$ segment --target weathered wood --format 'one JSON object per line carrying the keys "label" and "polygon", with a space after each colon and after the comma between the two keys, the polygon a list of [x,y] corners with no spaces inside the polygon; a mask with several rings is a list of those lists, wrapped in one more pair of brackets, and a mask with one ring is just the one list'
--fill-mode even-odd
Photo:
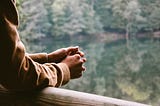
{"label": "weathered wood", "polygon": [[57,88],[49,87],[42,90],[43,91],[34,92],[16,93],[5,90],[0,89],[0,106],[2,105],[3,106],[150,106],[143,104],[134,102],[122,100],[108,97],[100,96],[98,95],[81,92],[69,90]]}

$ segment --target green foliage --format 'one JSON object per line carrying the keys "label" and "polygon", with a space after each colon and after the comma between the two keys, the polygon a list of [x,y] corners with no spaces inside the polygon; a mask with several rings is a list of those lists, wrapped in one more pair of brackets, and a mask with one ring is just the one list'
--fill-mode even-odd
{"label": "green foliage", "polygon": [[[113,30],[126,31],[127,26],[131,34],[134,34],[142,30],[148,31],[149,30],[153,31],[154,30],[158,30],[160,26],[159,19],[160,21],[160,16],[159,12],[160,8],[159,4],[159,0],[150,1],[140,0],[87,0],[53,0],[49,0],[38,2],[40,1],[31,0],[33,1],[28,1],[18,0],[17,5],[19,6],[21,23],[25,22],[30,23],[32,22],[32,24],[25,24],[21,29],[25,29],[25,25],[28,29],[28,25],[29,25],[31,29],[35,31],[35,33],[40,33],[40,36],[45,34],[53,36],[62,35],[75,35],[79,33],[93,34],[102,32],[104,27],[107,30]],[[29,29],[25,31],[30,31]]]}
{"label": "green foliage", "polygon": [[[23,40],[26,46],[29,42],[33,45],[38,45],[42,46],[43,45],[32,42],[36,40],[46,36],[50,37],[59,38],[61,37],[63,39],[69,36],[71,40],[71,38],[80,34],[83,35],[94,35],[99,33],[103,33],[104,30],[109,31],[125,32],[129,34],[134,35],[138,32],[143,31],[150,31],[159,30],[160,26],[160,6],[158,5],[160,2],[159,0],[130,0],[49,0],[41,1],[31,0],[27,1],[21,0],[17,0],[17,5],[19,10],[20,16],[20,26],[19,30]],[[27,51],[42,51],[43,48],[40,50],[36,48],[27,46]]]}
{"label": "green foliage", "polygon": [[[147,31],[152,31],[160,28],[159,20],[160,20],[159,18],[160,16],[158,11],[160,8],[159,4],[160,2],[159,0],[147,0],[149,1],[143,0],[139,0],[139,2],[141,6],[142,15],[146,18],[146,22],[142,24],[139,25],[144,26],[141,28]],[[154,19],[154,23],[153,21]]]}
{"label": "green foliage", "polygon": [[[48,36],[46,35],[50,34],[50,27],[53,25],[48,21],[50,21],[48,17],[49,11],[48,12],[46,6],[45,2],[47,1],[41,2],[34,0],[28,1],[21,1],[21,7],[17,8],[19,9],[20,19],[20,25],[19,29],[20,35],[22,39],[25,44],[26,45],[28,45],[29,44],[33,46],[27,46],[26,47],[27,51],[32,52],[42,51],[44,49],[43,45],[40,44],[42,43],[38,43],[37,40],[42,38],[43,37]],[[34,6],[32,5],[35,4]],[[21,8],[24,7],[26,8]],[[42,47],[39,47],[40,46]]]}
{"label": "green foliage", "polygon": [[[153,43],[155,42],[149,41],[148,40],[143,42],[136,41],[132,41],[132,45],[131,45],[130,49],[128,49],[123,45],[119,45],[115,47],[111,47],[105,50],[104,58],[102,55],[102,60],[100,61],[98,66],[97,69],[101,69],[101,73],[104,73],[98,78],[104,77],[106,82],[106,87],[116,85],[117,88],[114,88],[115,92],[120,90],[119,95],[116,95],[118,94],[114,92],[112,96],[116,97],[120,97],[124,99],[147,103],[158,101],[158,97],[157,99],[159,93],[155,93],[155,91],[158,92],[160,88],[158,86],[160,85],[155,81],[160,81],[159,76],[159,72],[160,68],[158,64],[160,63],[160,59],[159,54],[157,54],[160,50],[158,42]],[[109,76],[111,72],[115,74],[112,75],[112,84],[108,84],[108,78],[105,76]],[[109,92],[106,88],[106,91],[104,95],[110,95],[110,90]],[[110,68],[108,70],[107,66],[108,67]],[[106,60],[103,59],[106,58]]]}
{"label": "green foliage", "polygon": [[87,34],[91,34],[96,33],[102,31],[102,25],[99,21],[99,20],[98,16],[95,15],[95,11],[93,9],[92,5],[87,4],[85,0],[70,1],[62,0],[56,0],[52,6],[53,8],[53,22],[56,24],[53,27],[54,32],[53,30],[54,35],[69,35],[71,36],[76,34],[79,33],[83,32]]}

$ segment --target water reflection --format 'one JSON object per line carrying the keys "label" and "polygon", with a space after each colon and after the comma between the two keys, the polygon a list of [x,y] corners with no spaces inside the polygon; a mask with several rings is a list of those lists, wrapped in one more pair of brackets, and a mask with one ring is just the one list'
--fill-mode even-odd
{"label": "water reflection", "polygon": [[[160,80],[160,54],[159,55],[160,49],[160,41],[156,39],[146,39],[134,39],[130,41],[129,48],[127,48],[125,40],[120,40],[108,43],[109,42],[96,42],[96,40],[92,41],[88,39],[89,40],[76,41],[74,38],[74,41],[58,41],[56,40],[53,45],[61,45],[61,47],[64,47],[72,45],[79,45],[85,53],[88,60],[86,64],[87,70],[84,74],[82,78],[75,80],[71,81],[64,87],[68,89],[76,90],[86,92],[117,98],[145,103],[149,104],[150,103],[158,103],[159,99],[160,89],[160,84],[159,86]],[[58,47],[54,49],[60,48],[60,46],[56,46]],[[53,47],[49,50],[49,51],[53,50]],[[52,46],[48,47],[49,48]]]}

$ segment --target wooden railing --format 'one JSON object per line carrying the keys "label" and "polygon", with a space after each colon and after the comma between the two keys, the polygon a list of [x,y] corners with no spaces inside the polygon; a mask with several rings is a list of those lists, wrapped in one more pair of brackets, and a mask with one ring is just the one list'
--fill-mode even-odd
{"label": "wooden railing", "polygon": [[98,95],[81,92],[69,90],[58,88],[57,88],[50,87],[46,88],[41,91],[28,92],[20,93],[10,92],[6,90],[2,89],[0,89],[0,106],[150,106],[143,104],[134,102],[122,100],[108,97],[100,96]]}

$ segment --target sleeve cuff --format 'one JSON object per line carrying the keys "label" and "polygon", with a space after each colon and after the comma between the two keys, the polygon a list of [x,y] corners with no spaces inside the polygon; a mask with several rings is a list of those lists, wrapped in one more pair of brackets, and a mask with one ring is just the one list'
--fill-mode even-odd
{"label": "sleeve cuff", "polygon": [[[60,85],[57,86],[64,85],[69,82],[70,78],[70,72],[68,66],[64,63],[59,63],[57,64],[61,70],[62,77],[61,82],[61,84],[59,83]],[[59,82],[61,81],[57,81]]]}

